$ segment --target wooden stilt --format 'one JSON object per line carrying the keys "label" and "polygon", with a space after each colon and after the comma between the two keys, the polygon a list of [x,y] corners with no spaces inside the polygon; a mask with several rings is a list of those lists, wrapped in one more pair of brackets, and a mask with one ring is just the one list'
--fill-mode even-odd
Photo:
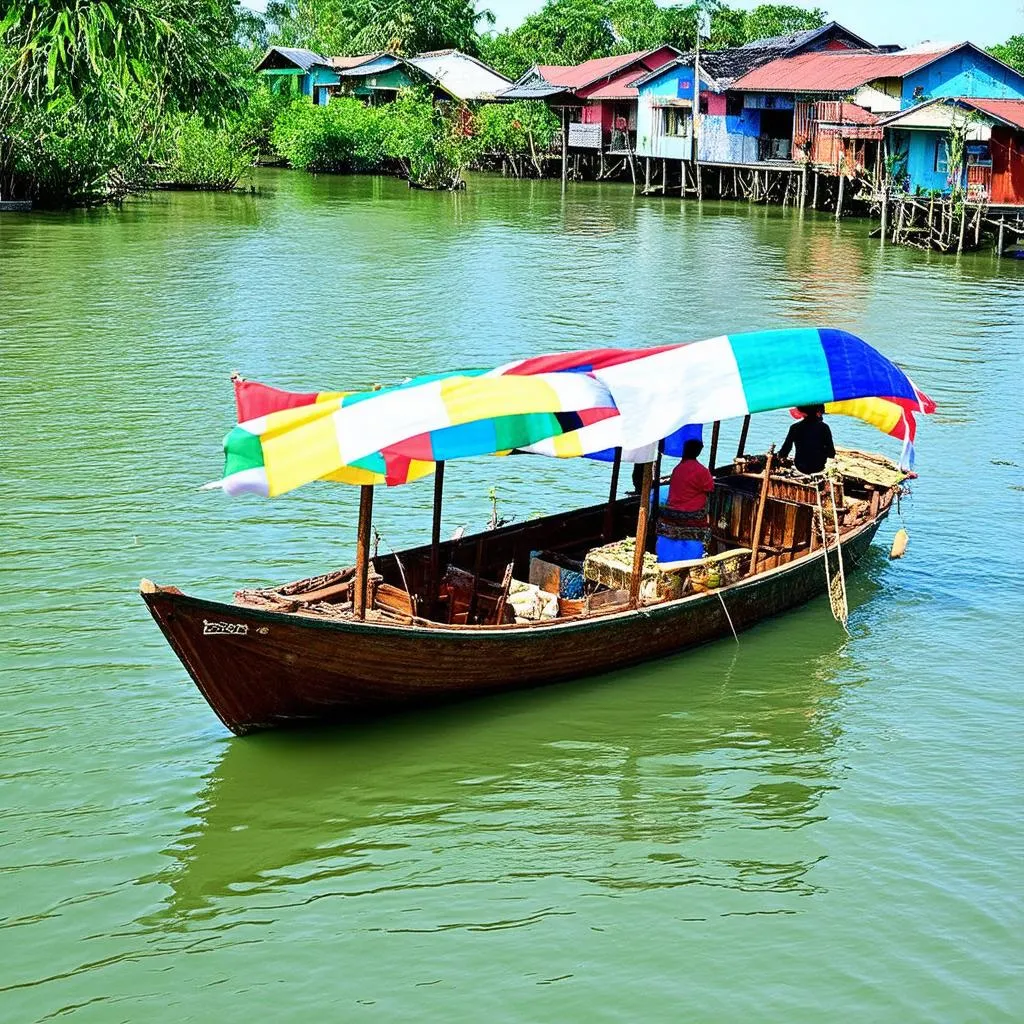
{"label": "wooden stilt", "polygon": [[840,171],[838,185],[838,193],[835,212],[835,219],[838,221],[842,215],[844,192],[845,177]]}
{"label": "wooden stilt", "polygon": [[805,163],[801,171],[800,192],[799,205],[800,209],[804,209],[806,205],[807,191],[807,168]]}
{"label": "wooden stilt", "polygon": [[813,176],[813,182],[812,199],[811,203],[812,209],[816,209],[818,205],[818,197],[819,175],[818,171],[815,169]]}
{"label": "wooden stilt", "polygon": [[644,190],[646,194],[650,191],[651,157],[645,157]]}
{"label": "wooden stilt", "polygon": [[668,178],[667,171],[667,158],[662,158],[662,193],[663,195],[667,194],[667,182]]}
{"label": "wooden stilt", "polygon": [[717,420],[713,422],[711,444],[708,462],[708,470],[713,473],[715,468],[719,441],[721,421]]}
{"label": "wooden stilt", "polygon": [[736,457],[743,456],[751,420],[751,415],[747,414],[743,420],[739,441],[737,448]]}
{"label": "wooden stilt", "polygon": [[622,459],[622,448],[616,448],[614,453],[608,501],[606,508],[603,531],[604,538],[606,543],[613,539],[614,525],[614,506],[617,499],[617,491]]}
{"label": "wooden stilt", "polygon": [[369,565],[370,536],[372,520],[373,485],[361,485],[360,499],[353,601],[353,612],[358,619],[365,619],[367,600],[367,588]]}
{"label": "wooden stilt", "polygon": [[1001,215],[999,223],[998,235],[996,251],[998,256],[1003,255],[1005,230],[1005,217]]}
{"label": "wooden stilt", "polygon": [[567,108],[563,107],[562,112],[561,168],[561,179],[562,191],[565,191],[567,180],[567,135],[568,115]]}
{"label": "wooden stilt", "polygon": [[888,186],[887,182],[883,182],[882,187],[881,224],[881,230],[880,234],[881,242],[884,245],[886,238],[888,215]]}
{"label": "wooden stilt", "polygon": [[630,590],[630,607],[638,607],[649,521],[649,515],[653,474],[653,463],[644,463],[637,523],[636,540]]}
{"label": "wooden stilt", "polygon": [[751,556],[749,574],[752,575],[756,573],[764,513],[770,481],[770,475],[774,457],[774,445],[772,445],[768,452],[758,504],[751,546]]}

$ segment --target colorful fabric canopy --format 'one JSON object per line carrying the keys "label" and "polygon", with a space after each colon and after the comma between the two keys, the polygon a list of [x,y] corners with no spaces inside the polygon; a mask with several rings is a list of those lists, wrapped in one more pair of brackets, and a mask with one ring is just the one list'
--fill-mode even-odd
{"label": "colorful fabric canopy", "polygon": [[915,412],[934,412],[935,404],[894,364],[852,333],[829,329],[791,329],[724,336],[690,344],[641,349],[602,349],[538,357],[506,364],[489,371],[473,370],[421,377],[395,387],[366,392],[297,394],[254,385],[258,390],[238,399],[239,425],[225,439],[225,478],[217,484],[230,493],[282,494],[316,478],[356,483],[403,483],[430,472],[434,461],[520,449],[559,457],[594,456],[621,447],[628,462],[649,459],[652,446],[694,424],[801,405],[825,404],[828,411],[855,416],[904,441],[906,456],[916,433]]}
{"label": "colorful fabric canopy", "polygon": [[275,497],[319,478],[350,480],[349,469],[369,472],[375,478],[384,477],[391,483],[406,482],[425,471],[419,464],[520,448],[563,431],[574,431],[617,413],[607,389],[591,375],[566,373],[494,378],[481,371],[419,377],[395,387],[365,392],[316,394],[311,401],[268,412],[239,424],[225,437],[225,477],[216,484],[231,494],[252,493]]}

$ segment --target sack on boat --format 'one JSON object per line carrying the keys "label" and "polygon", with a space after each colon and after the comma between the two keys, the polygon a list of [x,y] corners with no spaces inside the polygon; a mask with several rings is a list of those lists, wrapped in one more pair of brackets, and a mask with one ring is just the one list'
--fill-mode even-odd
{"label": "sack on boat", "polygon": [[553,619],[558,617],[559,607],[558,595],[541,590],[538,586],[520,581],[512,580],[507,603],[511,606],[517,622],[539,621],[543,619]]}

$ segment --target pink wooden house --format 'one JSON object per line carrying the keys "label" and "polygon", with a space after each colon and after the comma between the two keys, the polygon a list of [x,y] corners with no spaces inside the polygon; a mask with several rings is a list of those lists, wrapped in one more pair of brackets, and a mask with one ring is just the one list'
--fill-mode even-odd
{"label": "pink wooden house", "polygon": [[679,50],[666,44],[655,49],[589,60],[576,66],[536,65],[509,89],[499,95],[502,100],[544,100],[552,107],[561,109],[567,121],[570,147],[613,153],[635,150],[637,117],[638,91],[632,83],[678,57]]}

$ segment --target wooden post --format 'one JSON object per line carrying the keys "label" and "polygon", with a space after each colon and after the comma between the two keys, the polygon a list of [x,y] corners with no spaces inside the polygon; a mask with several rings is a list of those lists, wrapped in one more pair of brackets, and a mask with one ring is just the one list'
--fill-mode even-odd
{"label": "wooden post", "polygon": [[1005,216],[1000,217],[996,252],[998,257],[1002,255],[1004,246],[1005,222]]}
{"label": "wooden post", "polygon": [[651,159],[649,156],[645,158],[645,166],[644,189],[646,195],[649,191],[650,187]]}
{"label": "wooden post", "polygon": [[711,473],[714,473],[719,442],[721,420],[716,420],[713,424],[710,452],[708,463],[708,468]]}
{"label": "wooden post", "polygon": [[752,551],[749,574],[754,575],[757,570],[757,560],[760,544],[764,512],[770,481],[770,475],[774,457],[774,444],[769,449],[766,461],[763,480],[759,498],[751,547]]}
{"label": "wooden post", "polygon": [[567,130],[568,120],[567,107],[562,107],[562,136],[561,159],[561,181],[562,191],[564,192],[566,188],[567,178]]}
{"label": "wooden post", "polygon": [[692,151],[694,182],[698,201],[702,201],[702,188],[699,155],[699,140],[701,115],[700,110],[700,49],[701,17],[698,13],[697,20],[694,56],[694,72],[692,122]]}
{"label": "wooden post", "polygon": [[647,537],[653,472],[653,464],[648,462],[644,464],[637,523],[635,548],[630,590],[630,607],[635,608],[639,604],[639,599]]}
{"label": "wooden post", "polygon": [[[661,471],[663,454],[663,442],[659,442],[653,473],[651,509],[652,520],[657,523],[660,510]],[[656,531],[650,531],[647,546],[648,550],[653,550],[654,546],[652,542],[656,542]]]}
{"label": "wooden post", "polygon": [[432,518],[430,565],[431,592],[429,596],[430,601],[435,598],[440,578],[439,552],[444,475],[445,465],[444,461],[438,461],[435,467]]}
{"label": "wooden post", "polygon": [[807,191],[807,167],[805,163],[801,171],[800,195],[799,204],[800,209],[804,209],[806,205]]}
{"label": "wooden post", "polygon": [[747,414],[743,420],[739,441],[736,454],[737,458],[743,455],[747,439],[751,419],[751,415]]}
{"label": "wooden post", "polygon": [[842,214],[845,177],[840,170],[838,186],[838,194],[835,212],[835,218],[838,222]]}
{"label": "wooden post", "polygon": [[617,499],[617,491],[622,459],[622,447],[615,449],[613,462],[608,501],[606,508],[603,533],[606,544],[613,539],[614,525],[614,506]]}
{"label": "wooden post", "polygon": [[370,537],[372,519],[373,485],[362,485],[360,491],[360,500],[358,524],[356,561],[354,582],[353,611],[357,618],[365,619],[367,595]]}
{"label": "wooden post", "polygon": [[667,158],[662,158],[662,193],[664,196],[667,192]]}
{"label": "wooden post", "polygon": [[812,209],[816,209],[818,204],[818,196],[819,174],[816,169],[813,173],[813,185],[811,205]]}
{"label": "wooden post", "polygon": [[887,182],[883,182],[882,187],[881,224],[881,229],[880,236],[883,247],[886,239],[888,215],[888,186]]}

